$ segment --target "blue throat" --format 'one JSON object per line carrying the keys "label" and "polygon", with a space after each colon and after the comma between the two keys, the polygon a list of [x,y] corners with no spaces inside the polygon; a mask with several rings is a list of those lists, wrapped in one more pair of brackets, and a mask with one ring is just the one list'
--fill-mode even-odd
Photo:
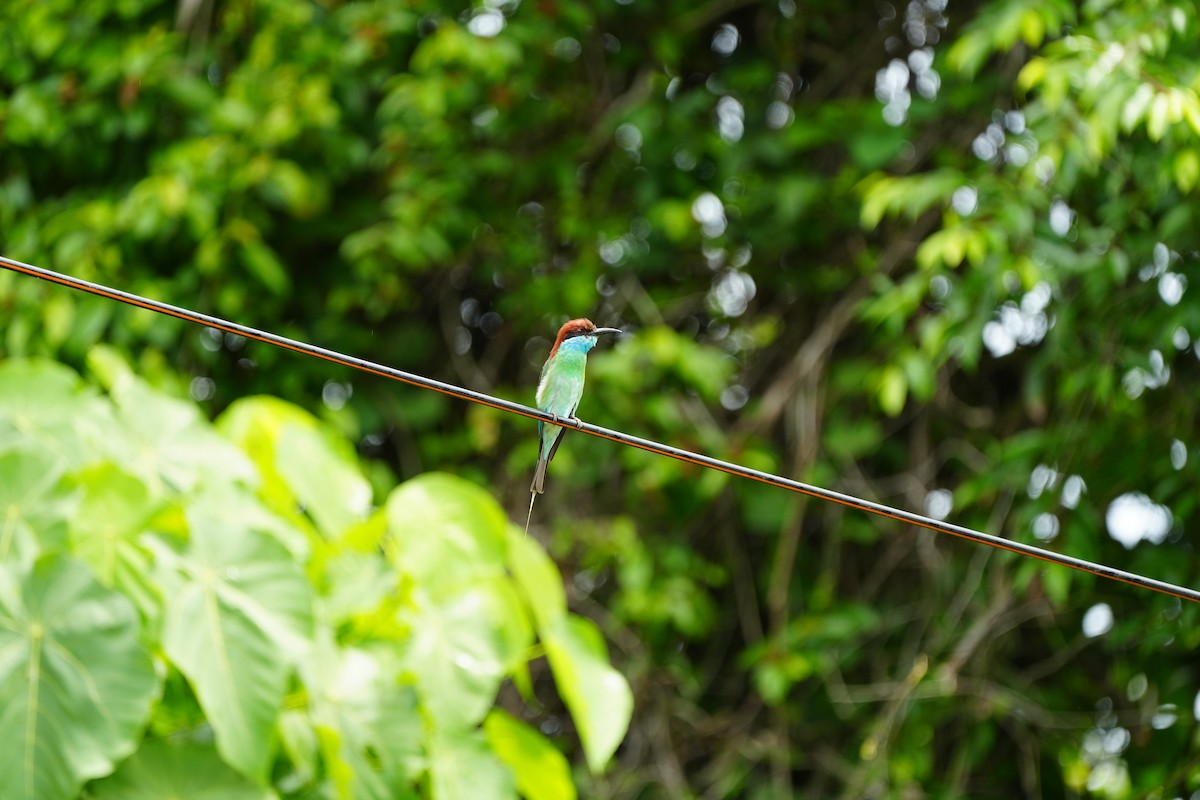
{"label": "blue throat", "polygon": [[559,347],[559,353],[576,353],[585,355],[597,345],[597,336],[592,336],[584,335],[570,338],[565,340]]}

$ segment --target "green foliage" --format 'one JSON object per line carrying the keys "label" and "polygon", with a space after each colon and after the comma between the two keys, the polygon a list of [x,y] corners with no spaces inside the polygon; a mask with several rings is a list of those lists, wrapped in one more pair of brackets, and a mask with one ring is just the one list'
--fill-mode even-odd
{"label": "green foliage", "polygon": [[[528,401],[551,336],[564,319],[585,314],[633,333],[594,352],[580,416],[598,423],[1186,585],[1197,585],[1196,383],[1200,14],[1179,0],[734,3],[389,3],[280,1],[20,0],[0,5],[0,244],[5,254],[509,398]],[[525,541],[507,521],[525,517],[533,425],[280,350],[1,273],[0,516],[0,561],[18,586],[56,558],[136,609],[133,632],[159,669],[148,713],[56,779],[101,797],[168,780],[154,760],[176,762],[181,793],[199,770],[217,787],[289,797],[570,796],[602,797],[1183,797],[1194,793],[1197,611],[1190,606],[578,434],[566,435]],[[263,661],[219,682],[222,655]],[[1136,525],[1118,541],[1122,513]]]}
{"label": "green foliage", "polygon": [[517,787],[521,794],[530,800],[571,800],[577,796],[570,774],[569,765],[561,752],[548,744],[547,740],[534,729],[498,708],[491,712],[485,720],[483,726],[491,747],[517,777]]}
{"label": "green foliage", "polygon": [[[458,478],[432,473],[400,485],[374,515],[358,497],[364,484],[355,455],[310,415],[282,401],[250,398],[231,408],[214,429],[189,405],[152,388],[105,358],[113,384],[101,395],[58,365],[37,360],[0,364],[0,478],[4,549],[0,572],[0,693],[4,700],[0,776],[16,798],[72,798],[93,778],[95,797],[165,796],[391,798],[427,789],[434,798],[470,797],[474,787],[490,787],[491,796],[574,797],[566,759],[543,734],[494,709],[502,683],[527,671],[536,638],[543,643],[593,770],[602,771],[630,723],[631,699],[627,682],[608,663],[594,627],[566,611],[557,572],[541,550],[517,531],[485,492]],[[149,438],[153,431],[193,445]]]}
{"label": "green foliage", "polygon": [[[148,716],[158,683],[148,651],[138,640],[139,626],[134,608],[127,598],[101,585],[84,566],[64,556],[49,553],[24,570],[15,564],[0,573],[0,650],[6,654],[0,677],[0,696],[5,698],[2,720],[5,739],[0,771],[7,793],[18,799],[75,797],[83,781],[109,773],[115,762],[134,750],[137,732]],[[14,521],[21,510],[10,506],[9,519]]]}
{"label": "green foliage", "polygon": [[92,795],[100,800],[161,800],[165,797],[186,797],[198,800],[267,800],[271,794],[239,774],[223,762],[211,746],[195,743],[175,745],[160,741],[147,741],[111,776],[95,783]]}
{"label": "green foliage", "polygon": [[588,763],[594,772],[601,770],[622,740],[632,711],[633,699],[625,678],[609,665],[602,634],[590,620],[575,616],[562,616],[542,632],[544,646],[557,686],[577,725]]}

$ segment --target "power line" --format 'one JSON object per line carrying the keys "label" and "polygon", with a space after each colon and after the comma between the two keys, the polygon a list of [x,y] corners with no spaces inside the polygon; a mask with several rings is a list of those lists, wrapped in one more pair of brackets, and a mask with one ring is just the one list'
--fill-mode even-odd
{"label": "power line", "polygon": [[[665,456],[821,499],[1037,559],[1195,602],[1200,602],[1200,591],[1150,578],[1126,571],[960,526],[860,498],[736,464],[581,421],[571,427],[588,434]],[[523,405],[261,330],[66,275],[0,256],[0,267],[113,300],[285,348],[402,382],[533,419],[552,423],[558,421],[551,414]]]}

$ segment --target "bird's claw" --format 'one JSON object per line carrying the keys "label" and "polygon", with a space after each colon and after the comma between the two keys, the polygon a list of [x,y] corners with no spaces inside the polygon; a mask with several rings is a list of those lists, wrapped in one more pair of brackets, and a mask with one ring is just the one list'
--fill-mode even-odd
{"label": "bird's claw", "polygon": [[560,417],[555,414],[551,414],[552,420],[553,420],[552,424],[563,426],[569,425],[577,428],[578,429],[582,429],[583,425],[583,421],[576,417]]}

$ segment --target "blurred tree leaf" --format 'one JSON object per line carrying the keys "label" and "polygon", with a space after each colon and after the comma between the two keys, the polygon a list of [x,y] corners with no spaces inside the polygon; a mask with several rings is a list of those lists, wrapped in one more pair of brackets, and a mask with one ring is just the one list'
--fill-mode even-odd
{"label": "blurred tree leaf", "polygon": [[147,742],[111,776],[96,783],[92,788],[92,796],[104,800],[161,800],[166,797],[186,797],[198,800],[268,800],[273,795],[268,791],[256,786],[224,763],[212,747],[199,744],[178,745],[161,742]]}
{"label": "blurred tree leaf", "polygon": [[553,627],[541,632],[546,652],[559,692],[575,720],[589,765],[593,772],[601,772],[624,736],[633,711],[633,699],[627,680],[608,664],[606,648],[599,630],[592,621],[576,616],[562,617]]}
{"label": "blurred tree leaf", "polygon": [[499,758],[511,768],[516,777],[518,792],[528,800],[572,800],[577,796],[566,758],[545,739],[538,731],[501,710],[497,709],[492,711],[484,721],[483,727],[489,742]]}
{"label": "blurred tree leaf", "polygon": [[356,459],[343,442],[318,425],[317,420],[301,410],[271,397],[244,398],[231,405],[217,421],[217,428],[250,454],[267,481],[265,492],[275,510],[286,515],[296,513],[298,507],[308,514],[327,537],[336,537],[365,517],[371,498],[371,489],[358,467]]}
{"label": "blurred tree leaf", "polygon": [[500,800],[515,799],[517,794],[512,775],[489,746],[482,732],[453,729],[434,733],[429,744],[430,756],[430,797],[434,800],[467,800],[481,796]]}

